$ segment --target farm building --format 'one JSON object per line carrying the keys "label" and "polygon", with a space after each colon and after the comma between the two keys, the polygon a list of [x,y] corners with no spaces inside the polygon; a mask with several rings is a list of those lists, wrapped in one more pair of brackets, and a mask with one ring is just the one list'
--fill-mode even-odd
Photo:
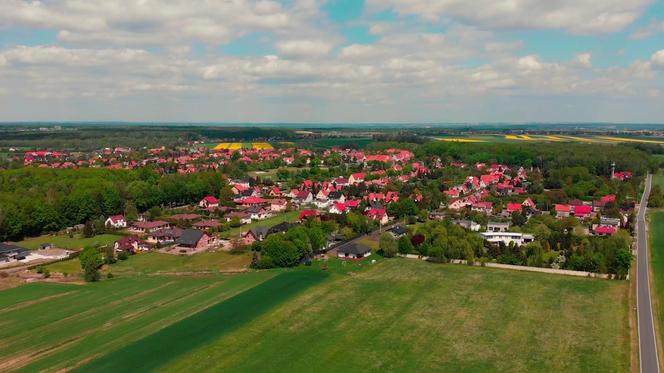
{"label": "farm building", "polygon": [[30,254],[30,250],[17,246],[12,244],[0,243],[0,262],[9,262],[23,259]]}

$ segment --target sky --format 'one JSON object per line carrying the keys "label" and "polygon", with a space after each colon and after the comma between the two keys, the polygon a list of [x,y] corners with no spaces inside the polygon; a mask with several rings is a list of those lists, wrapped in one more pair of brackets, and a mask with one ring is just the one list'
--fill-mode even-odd
{"label": "sky", "polygon": [[394,122],[398,123],[559,122],[664,123],[664,2],[649,0],[233,0],[41,0],[0,0],[0,121],[150,121],[183,122]]}

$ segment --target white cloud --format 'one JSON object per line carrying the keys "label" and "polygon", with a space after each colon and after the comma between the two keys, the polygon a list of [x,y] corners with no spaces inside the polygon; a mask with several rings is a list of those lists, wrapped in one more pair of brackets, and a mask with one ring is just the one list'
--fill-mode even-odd
{"label": "white cloud", "polygon": [[563,29],[574,33],[588,34],[620,31],[635,20],[653,0],[598,0],[477,0],[473,1],[459,0],[368,0],[369,7],[376,9],[385,8],[387,4],[403,15],[417,15],[428,21],[438,21],[444,18],[455,18],[486,27],[512,28]]}
{"label": "white cloud", "polygon": [[664,67],[664,49],[663,49],[654,53],[651,57],[651,62],[655,65],[659,67]]}
{"label": "white cloud", "polygon": [[538,70],[542,68],[542,64],[541,64],[536,56],[530,55],[518,59],[517,64],[518,67],[523,70],[530,71],[534,70]]}
{"label": "white cloud", "polygon": [[585,52],[587,53],[581,53],[576,55],[575,60],[576,63],[583,67],[587,68],[592,67],[592,63],[591,58],[592,60],[592,55],[593,54]]}
{"label": "white cloud", "polygon": [[276,1],[245,1],[171,0],[166,2],[157,0],[114,0],[94,1],[72,0],[68,1],[56,0],[45,2],[36,1],[30,2],[19,0],[2,0],[0,4],[0,24],[57,30],[59,39],[68,42],[85,43],[97,43],[101,42],[125,45],[158,45],[198,41],[211,44],[219,44],[227,42],[238,36],[255,31],[268,30],[283,33],[301,31],[307,21],[297,12],[293,11],[299,4],[293,5],[292,9],[285,9]]}
{"label": "white cloud", "polygon": [[300,39],[302,40],[288,40],[277,43],[276,47],[284,56],[301,57],[321,57],[329,54],[332,48],[330,43],[323,41]]}

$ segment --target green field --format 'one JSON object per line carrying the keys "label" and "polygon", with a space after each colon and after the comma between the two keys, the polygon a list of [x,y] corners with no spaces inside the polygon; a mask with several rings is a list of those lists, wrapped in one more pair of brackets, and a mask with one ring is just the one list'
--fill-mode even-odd
{"label": "green field", "polygon": [[[247,253],[235,254],[223,251],[209,251],[190,256],[182,256],[166,254],[157,252],[141,253],[130,256],[126,261],[119,261],[107,268],[116,276],[123,276],[141,274],[149,274],[187,272],[222,272],[237,271],[247,269],[251,261],[251,255]],[[78,257],[48,265],[47,268],[52,272],[65,272],[69,274],[80,273],[81,269]]]}
{"label": "green field", "polygon": [[136,276],[83,285],[32,284],[0,292],[0,370],[53,371],[67,367],[79,367],[83,371],[355,371],[549,371],[628,371],[630,361],[627,294],[629,283],[452,265],[435,265],[423,262],[398,259],[347,263],[331,259],[327,272],[315,267],[284,271],[271,271],[222,276]]}
{"label": "green field", "polygon": [[652,212],[649,216],[649,221],[650,247],[652,271],[654,279],[653,279],[655,291],[655,318],[658,320],[660,333],[664,324],[664,211],[660,211]]}
{"label": "green field", "polygon": [[285,222],[294,222],[298,220],[299,216],[300,210],[296,210],[283,213],[279,213],[273,217],[260,221],[255,221],[249,224],[243,225],[239,227],[229,229],[228,231],[222,232],[229,237],[236,236],[253,228],[262,227],[271,227],[280,223]]}
{"label": "green field", "polygon": [[664,172],[660,171],[659,172],[653,175],[653,186],[658,185],[659,185],[662,190],[664,190]]}
{"label": "green field", "polygon": [[570,142],[593,143],[618,144],[619,143],[641,143],[664,144],[664,142],[661,138],[623,135],[619,136],[578,135],[546,135],[524,134],[519,135],[513,134],[462,134],[454,135],[435,136],[434,138],[443,141],[475,142],[504,143],[535,142]]}
{"label": "green field", "polygon": [[85,238],[79,235],[76,235],[72,238],[66,235],[50,236],[52,235],[44,235],[27,239],[16,243],[18,245],[30,249],[38,249],[41,244],[48,243],[54,244],[58,248],[77,250],[89,245],[94,246],[103,246],[111,244],[122,236],[114,234],[102,234],[89,238]]}
{"label": "green field", "polygon": [[[0,344],[0,371],[22,370],[27,371],[55,370],[74,366],[94,356],[107,354],[177,322],[245,291],[275,276],[276,272],[257,272],[238,276],[183,276],[177,277],[157,276],[117,279],[86,285],[30,284],[1,292],[0,301]],[[156,360],[165,355],[150,355]]]}
{"label": "green field", "polygon": [[350,138],[352,137],[342,137],[340,138],[332,138],[310,139],[297,140],[297,145],[301,147],[308,147],[322,149],[327,149],[335,147],[339,147],[341,148],[349,146],[353,146],[359,149],[364,148],[375,141],[371,138],[367,137]]}

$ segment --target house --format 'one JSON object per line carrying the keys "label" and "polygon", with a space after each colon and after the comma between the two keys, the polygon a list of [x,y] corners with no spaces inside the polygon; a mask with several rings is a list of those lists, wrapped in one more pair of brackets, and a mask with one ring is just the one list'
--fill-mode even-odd
{"label": "house", "polygon": [[556,217],[561,218],[565,217],[569,217],[571,213],[571,206],[566,204],[556,204],[555,207]]}
{"label": "house", "polygon": [[361,173],[354,173],[349,177],[348,182],[350,184],[358,184],[364,182],[366,177],[366,173],[365,173],[359,172]]}
{"label": "house", "polygon": [[535,202],[530,198],[526,198],[521,204],[524,208],[532,210],[537,210]]}
{"label": "house", "polygon": [[313,195],[310,191],[302,190],[297,192],[293,199],[297,202],[301,204],[307,204],[312,202],[313,200]]}
{"label": "house", "polygon": [[510,223],[508,222],[488,222],[487,227],[487,232],[506,232],[508,231],[510,227]]}
{"label": "house", "polygon": [[220,222],[218,220],[212,219],[208,219],[210,220],[203,220],[192,225],[193,228],[204,230],[210,230],[218,228],[220,226]]}
{"label": "house", "polygon": [[299,220],[302,221],[303,221],[310,218],[314,218],[320,216],[320,214],[318,210],[304,209],[306,210],[302,210],[299,215]]}
{"label": "house", "polygon": [[272,213],[268,210],[260,206],[256,205],[254,205],[247,209],[246,212],[251,216],[249,217],[253,220],[263,220],[268,218],[272,216]]}
{"label": "house", "polygon": [[329,212],[333,214],[344,214],[347,210],[346,205],[343,203],[335,203],[330,207]]}
{"label": "house", "polygon": [[132,230],[144,233],[150,233],[160,229],[171,227],[169,223],[164,221],[138,221],[133,224]]}
{"label": "house", "polygon": [[245,212],[241,211],[236,211],[229,213],[225,218],[227,222],[231,222],[235,217],[239,220],[240,224],[247,224],[251,223],[252,220],[249,214]]}
{"label": "house", "polygon": [[182,234],[176,241],[177,247],[183,248],[194,249],[202,249],[207,247],[211,242],[211,237],[206,233],[202,231],[195,229],[186,229]]}
{"label": "house", "polygon": [[0,243],[0,262],[10,262],[25,259],[31,252],[30,250],[16,245],[4,243]]}
{"label": "house", "polygon": [[462,227],[467,230],[475,232],[477,232],[480,230],[481,226],[480,224],[473,221],[464,219],[465,220],[453,220],[453,223]]}
{"label": "house", "polygon": [[459,199],[451,201],[448,206],[449,209],[458,210],[465,208],[467,205],[467,201],[464,199]]}
{"label": "house", "polygon": [[346,200],[344,203],[347,209],[355,209],[359,206],[361,201],[359,200]]}
{"label": "house", "polygon": [[408,233],[408,229],[405,227],[401,225],[396,225],[388,230],[395,238],[399,238],[407,234]]}
{"label": "house", "polygon": [[389,218],[384,208],[371,208],[366,212],[366,216],[370,219],[378,221],[381,225],[387,224],[389,220]]}
{"label": "house", "polygon": [[106,219],[105,224],[106,227],[109,227],[117,229],[125,228],[127,227],[127,223],[126,218],[122,215],[113,215]]}
{"label": "house", "polygon": [[512,243],[519,246],[530,243],[535,239],[533,235],[514,232],[483,232],[479,234],[487,241],[492,244],[497,244],[502,243],[506,245],[506,246]]}
{"label": "house", "polygon": [[269,201],[261,197],[253,196],[246,196],[248,197],[243,197],[235,200],[236,203],[246,206],[256,206],[265,204]]}
{"label": "house", "polygon": [[507,205],[506,209],[507,213],[511,215],[512,214],[515,212],[521,212],[523,207],[522,204],[513,202],[508,202]]}
{"label": "house", "polygon": [[269,229],[266,227],[256,227],[258,228],[253,228],[244,233],[242,237],[243,241],[246,245],[250,245],[257,241],[261,241],[265,239],[269,233]]}
{"label": "house", "polygon": [[600,220],[600,225],[606,225],[611,226],[618,227],[622,225],[621,219],[617,218],[605,217],[601,217]]}
{"label": "house", "polygon": [[484,214],[489,215],[492,213],[493,209],[493,202],[484,201],[482,202],[477,202],[473,203],[471,210],[477,212],[486,213]]}
{"label": "house", "polygon": [[344,195],[341,191],[332,191],[328,193],[327,198],[332,202],[336,202],[343,203],[346,201],[346,197]]}
{"label": "house", "polygon": [[216,197],[212,196],[206,196],[200,201],[199,202],[199,207],[205,209],[211,208],[215,208],[219,206],[219,201]]}
{"label": "house", "polygon": [[175,227],[173,228],[164,228],[156,230],[152,232],[148,235],[147,242],[152,243],[156,243],[161,244],[174,242],[182,235],[184,231],[179,228]]}
{"label": "house", "polygon": [[269,196],[274,197],[281,197],[283,194],[281,190],[278,187],[274,186],[276,187],[272,187],[269,193]]}
{"label": "house", "polygon": [[355,259],[353,260],[361,259],[367,257],[371,255],[371,249],[367,246],[357,243],[351,243],[337,249],[337,257],[344,259]]}
{"label": "house", "polygon": [[287,209],[288,203],[285,199],[275,199],[270,201],[270,210],[273,212],[279,212],[284,211]]}
{"label": "house", "polygon": [[594,234],[600,236],[609,236],[614,234],[617,232],[618,228],[614,226],[607,225],[603,225],[599,224],[601,225],[596,225],[593,230]]}
{"label": "house", "polygon": [[581,219],[585,219],[591,217],[591,216],[593,212],[592,206],[588,205],[576,205],[578,206],[574,206],[574,216]]}
{"label": "house", "polygon": [[142,240],[136,236],[125,236],[115,241],[113,247],[115,252],[122,252],[122,251],[133,254],[140,251],[147,251],[150,247],[148,243]]}
{"label": "house", "polygon": [[273,226],[268,230],[268,234],[285,233],[295,224],[287,222],[283,222]]}

